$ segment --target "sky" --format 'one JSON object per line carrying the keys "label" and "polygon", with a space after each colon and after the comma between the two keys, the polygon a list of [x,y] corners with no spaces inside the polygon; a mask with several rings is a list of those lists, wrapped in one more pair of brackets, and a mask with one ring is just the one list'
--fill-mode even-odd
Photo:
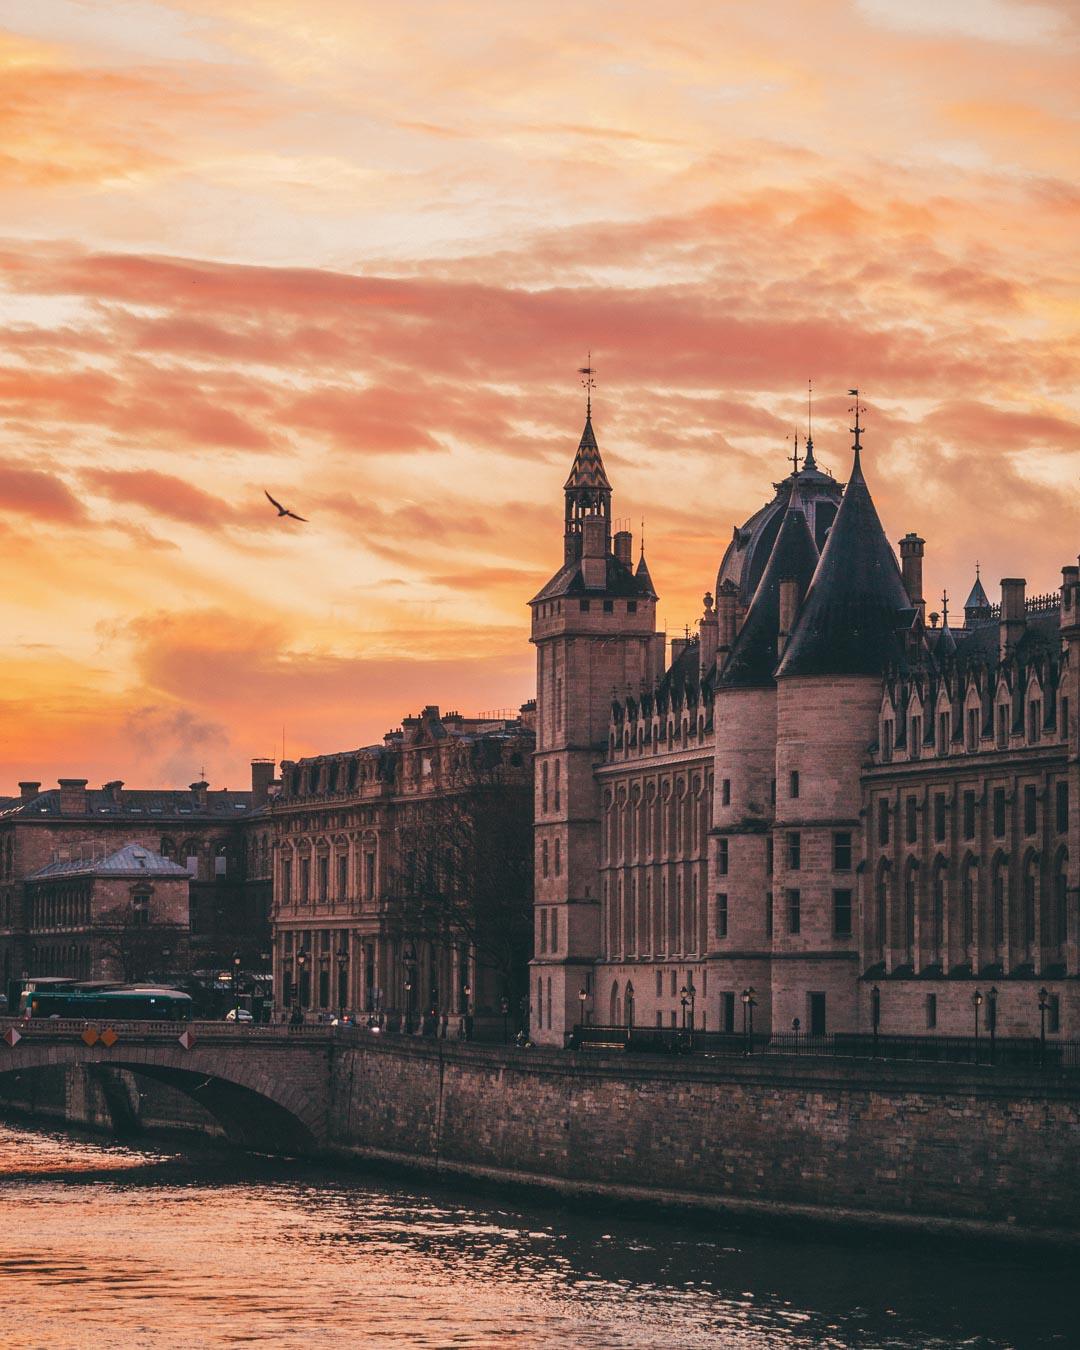
{"label": "sky", "polygon": [[[1079,551],[1078,8],[1068,0],[681,0],[594,5],[464,0],[4,0],[0,23],[0,614],[5,650],[0,709],[0,795],[21,779],[122,778],[130,785],[244,786],[250,757],[324,753],[370,743],[428,703],[470,714],[519,706],[535,689],[526,602],[561,564],[562,486],[584,422],[578,370],[593,353],[595,429],[615,492],[613,514],[641,532],[669,634],[695,623],[733,529],[768,499],[806,422],[808,381],[813,380],[815,455],[842,480],[850,467],[849,387],[866,402],[864,470],[891,539],[913,530],[926,537],[926,593],[960,610],[979,564],[992,599],[1001,576],[1026,576],[1030,593],[1051,590]],[[278,521],[264,489],[308,519]]]}

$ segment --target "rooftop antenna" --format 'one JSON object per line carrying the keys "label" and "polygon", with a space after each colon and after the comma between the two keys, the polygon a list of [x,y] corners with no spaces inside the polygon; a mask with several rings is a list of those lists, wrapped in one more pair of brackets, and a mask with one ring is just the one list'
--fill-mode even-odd
{"label": "rooftop antenna", "polygon": [[587,354],[587,366],[578,369],[578,373],[582,376],[582,386],[587,390],[587,420],[591,419],[591,394],[596,385],[595,376],[596,372],[591,363],[591,349]]}
{"label": "rooftop antenna", "polygon": [[978,581],[980,578],[980,565],[977,559],[975,564],[976,570],[976,580]]}
{"label": "rooftop antenna", "polygon": [[644,557],[645,541],[645,517],[642,515],[640,525],[640,554],[642,558]]}
{"label": "rooftop antenna", "polygon": [[813,449],[812,422],[812,379],[808,379],[808,430],[805,444],[804,463],[804,470],[814,470],[817,466],[814,458]]}

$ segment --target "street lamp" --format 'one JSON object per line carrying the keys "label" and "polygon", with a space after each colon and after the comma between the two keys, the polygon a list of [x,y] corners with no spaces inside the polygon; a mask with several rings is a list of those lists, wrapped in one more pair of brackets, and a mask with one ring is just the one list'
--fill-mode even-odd
{"label": "street lamp", "polygon": [[343,1022],[345,1013],[347,972],[349,961],[349,953],[346,947],[341,947],[337,953],[338,979],[339,1023]]}
{"label": "street lamp", "polygon": [[756,1003],[755,990],[750,986],[743,990],[740,996],[743,1008],[744,1057],[750,1057],[752,1053],[753,1021],[753,1009]]}
{"label": "street lamp", "polygon": [[796,1057],[799,1053],[799,1035],[801,1023],[799,1017],[794,1017],[792,1023],[792,1028],[794,1040],[794,1050]]}
{"label": "street lamp", "polygon": [[470,984],[466,983],[463,987],[464,1011],[464,1036],[467,1041],[471,1041],[473,1032],[473,1022],[471,1014],[471,1002],[472,989]]}
{"label": "street lamp", "polygon": [[502,1015],[503,1025],[503,1043],[507,1044],[508,1033],[507,1022],[509,1011],[509,999],[503,995],[500,1001],[500,1010]]}
{"label": "street lamp", "polygon": [[406,1035],[411,1035],[412,1011],[412,996],[413,984],[411,978],[407,975],[404,985],[404,989],[406,1001],[405,1030]]}
{"label": "street lamp", "polygon": [[872,1049],[872,1055],[876,1060],[878,1053],[878,1043],[881,1008],[881,996],[880,989],[876,984],[872,987],[871,995],[872,1037],[873,1042]]}
{"label": "street lamp", "polygon": [[683,1030],[686,1031],[689,1024],[689,1048],[693,1051],[695,1019],[696,990],[691,976],[687,984],[682,987],[680,992],[683,1015]]}
{"label": "street lamp", "polygon": [[580,1014],[580,1025],[584,1027],[586,1020],[586,1006],[589,995],[585,988],[580,988],[578,995]]}
{"label": "street lamp", "polygon": [[972,1004],[974,1012],[974,1061],[977,1066],[979,1062],[979,1017],[980,1011],[983,1001],[983,996],[980,990],[976,989],[972,997]]}
{"label": "street lamp", "polygon": [[232,984],[234,1015],[234,1020],[239,1024],[239,981],[242,958],[240,951],[235,950],[232,957]]}
{"label": "street lamp", "polygon": [[996,987],[992,987],[988,992],[987,1022],[990,1042],[990,1065],[995,1064],[997,1016],[997,1006],[998,992]]}
{"label": "street lamp", "polygon": [[1039,1059],[1040,1067],[1045,1067],[1046,1043],[1046,1015],[1049,1008],[1049,992],[1044,986],[1038,992],[1040,1020],[1040,1048]]}
{"label": "street lamp", "polygon": [[304,991],[303,982],[307,956],[305,949],[301,946],[296,955],[297,976],[296,985],[296,1006],[302,1015],[304,1003]]}
{"label": "street lamp", "polygon": [[[260,996],[259,1010],[261,1020],[268,1022],[270,1018],[273,1001],[273,981],[271,977],[269,999],[267,997],[265,984],[263,984]],[[272,974],[272,953],[267,951],[261,951],[259,955],[260,973],[264,974],[268,971]]]}

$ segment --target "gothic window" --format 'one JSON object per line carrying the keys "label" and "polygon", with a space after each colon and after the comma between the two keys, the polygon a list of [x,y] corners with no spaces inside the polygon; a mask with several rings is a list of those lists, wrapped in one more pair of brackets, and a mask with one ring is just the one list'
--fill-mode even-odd
{"label": "gothic window", "polygon": [[1028,706],[1028,739],[1030,743],[1036,743],[1040,740],[1041,734],[1042,708],[1041,700],[1031,700]]}
{"label": "gothic window", "polygon": [[731,788],[730,779],[724,778],[721,783],[721,804],[729,807],[731,799]]}
{"label": "gothic window", "polygon": [[835,937],[850,937],[852,930],[852,891],[848,889],[833,890],[833,931]]}
{"label": "gothic window", "polygon": [[878,959],[883,959],[885,955],[888,914],[888,875],[887,870],[883,865],[878,872],[875,888],[875,914],[874,949]]}
{"label": "gothic window", "polygon": [[1022,940],[1025,952],[1030,956],[1035,943],[1038,882],[1038,863],[1036,855],[1029,855],[1024,871],[1023,889]]}
{"label": "gothic window", "polygon": [[722,939],[728,937],[728,894],[716,894],[716,927],[717,937]]}
{"label": "gothic window", "polygon": [[554,842],[554,873],[557,877],[561,875],[561,840],[557,837]]}
{"label": "gothic window", "polygon": [[992,822],[994,838],[1004,838],[1006,831],[1006,795],[1004,787],[994,787],[992,794]]}
{"label": "gothic window", "polygon": [[1008,898],[1007,891],[1007,865],[1002,858],[996,863],[993,875],[991,895],[991,937],[995,959],[999,959],[1003,949]]}
{"label": "gothic window", "polygon": [[729,866],[729,842],[727,838],[719,838],[717,845],[717,870],[720,875],[727,875]]}
{"label": "gothic window", "polygon": [[799,934],[801,930],[801,894],[799,889],[788,889],[787,894],[788,932],[792,934]]}
{"label": "gothic window", "polygon": [[997,717],[996,728],[996,741],[999,748],[1007,747],[1009,735],[1009,711],[1007,703],[999,703],[996,710]]}
{"label": "gothic window", "polygon": [[1064,833],[1068,830],[1069,807],[1069,785],[1067,781],[1059,781],[1055,787],[1055,825],[1057,833]]}
{"label": "gothic window", "polygon": [[554,808],[557,813],[561,808],[561,761],[556,761],[554,767]]}
{"label": "gothic window", "polygon": [[948,885],[946,865],[942,862],[935,869],[932,888],[932,907],[930,919],[930,937],[929,950],[931,962],[936,963],[941,960],[944,936],[945,915],[947,903],[947,893]]}
{"label": "gothic window", "polygon": [[949,747],[950,731],[950,714],[946,712],[939,713],[938,726],[938,745],[937,747],[939,755],[947,755]]}
{"label": "gothic window", "polygon": [[1037,799],[1036,786],[1032,784],[1026,784],[1023,790],[1023,811],[1024,831],[1025,835],[1030,836],[1035,834],[1037,829]]}
{"label": "gothic window", "polygon": [[966,747],[969,754],[978,751],[979,733],[979,714],[978,709],[972,708],[967,710],[967,736]]}
{"label": "gothic window", "polygon": [[541,767],[541,809],[542,813],[546,813],[548,809],[548,764],[545,760]]}
{"label": "gothic window", "polygon": [[965,840],[974,840],[976,831],[976,795],[974,790],[964,790],[962,801],[962,824],[963,836]]}
{"label": "gothic window", "polygon": [[878,846],[886,846],[889,842],[889,802],[884,798],[879,798],[878,803],[877,818],[878,832]]}
{"label": "gothic window", "polygon": [[1067,884],[1067,871],[1068,853],[1063,848],[1058,854],[1054,877],[1054,904],[1053,929],[1055,944],[1059,953],[1063,953],[1067,939],[1068,929]]}
{"label": "gothic window", "polygon": [[922,731],[922,716],[913,716],[910,720],[909,743],[909,758],[918,759],[921,755]]}
{"label": "gothic window", "polygon": [[915,844],[918,838],[917,799],[913,796],[908,796],[905,803],[906,843]]}
{"label": "gothic window", "polygon": [[905,961],[910,964],[914,961],[916,916],[918,905],[918,880],[917,865],[913,863],[907,869],[904,880],[904,904],[902,942]]}
{"label": "gothic window", "polygon": [[789,775],[789,796],[793,799],[798,799],[800,791],[800,776],[798,770],[792,770]]}
{"label": "gothic window", "polygon": [[934,797],[933,813],[934,842],[943,842],[946,834],[946,799],[944,793],[936,793]]}
{"label": "gothic window", "polygon": [[799,870],[801,866],[801,836],[799,832],[788,832],[786,839],[787,853],[787,866],[789,870]]}

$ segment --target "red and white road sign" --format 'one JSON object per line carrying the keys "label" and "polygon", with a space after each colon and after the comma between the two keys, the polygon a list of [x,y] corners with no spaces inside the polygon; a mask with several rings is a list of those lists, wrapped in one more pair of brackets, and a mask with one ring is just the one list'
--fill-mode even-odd
{"label": "red and white road sign", "polygon": [[184,1031],[178,1038],[179,1043],[185,1050],[189,1050],[193,1047],[195,1040],[193,1033],[189,1031]]}
{"label": "red and white road sign", "polygon": [[7,1030],[3,1036],[4,1041],[12,1048],[23,1038],[21,1033],[13,1027]]}

